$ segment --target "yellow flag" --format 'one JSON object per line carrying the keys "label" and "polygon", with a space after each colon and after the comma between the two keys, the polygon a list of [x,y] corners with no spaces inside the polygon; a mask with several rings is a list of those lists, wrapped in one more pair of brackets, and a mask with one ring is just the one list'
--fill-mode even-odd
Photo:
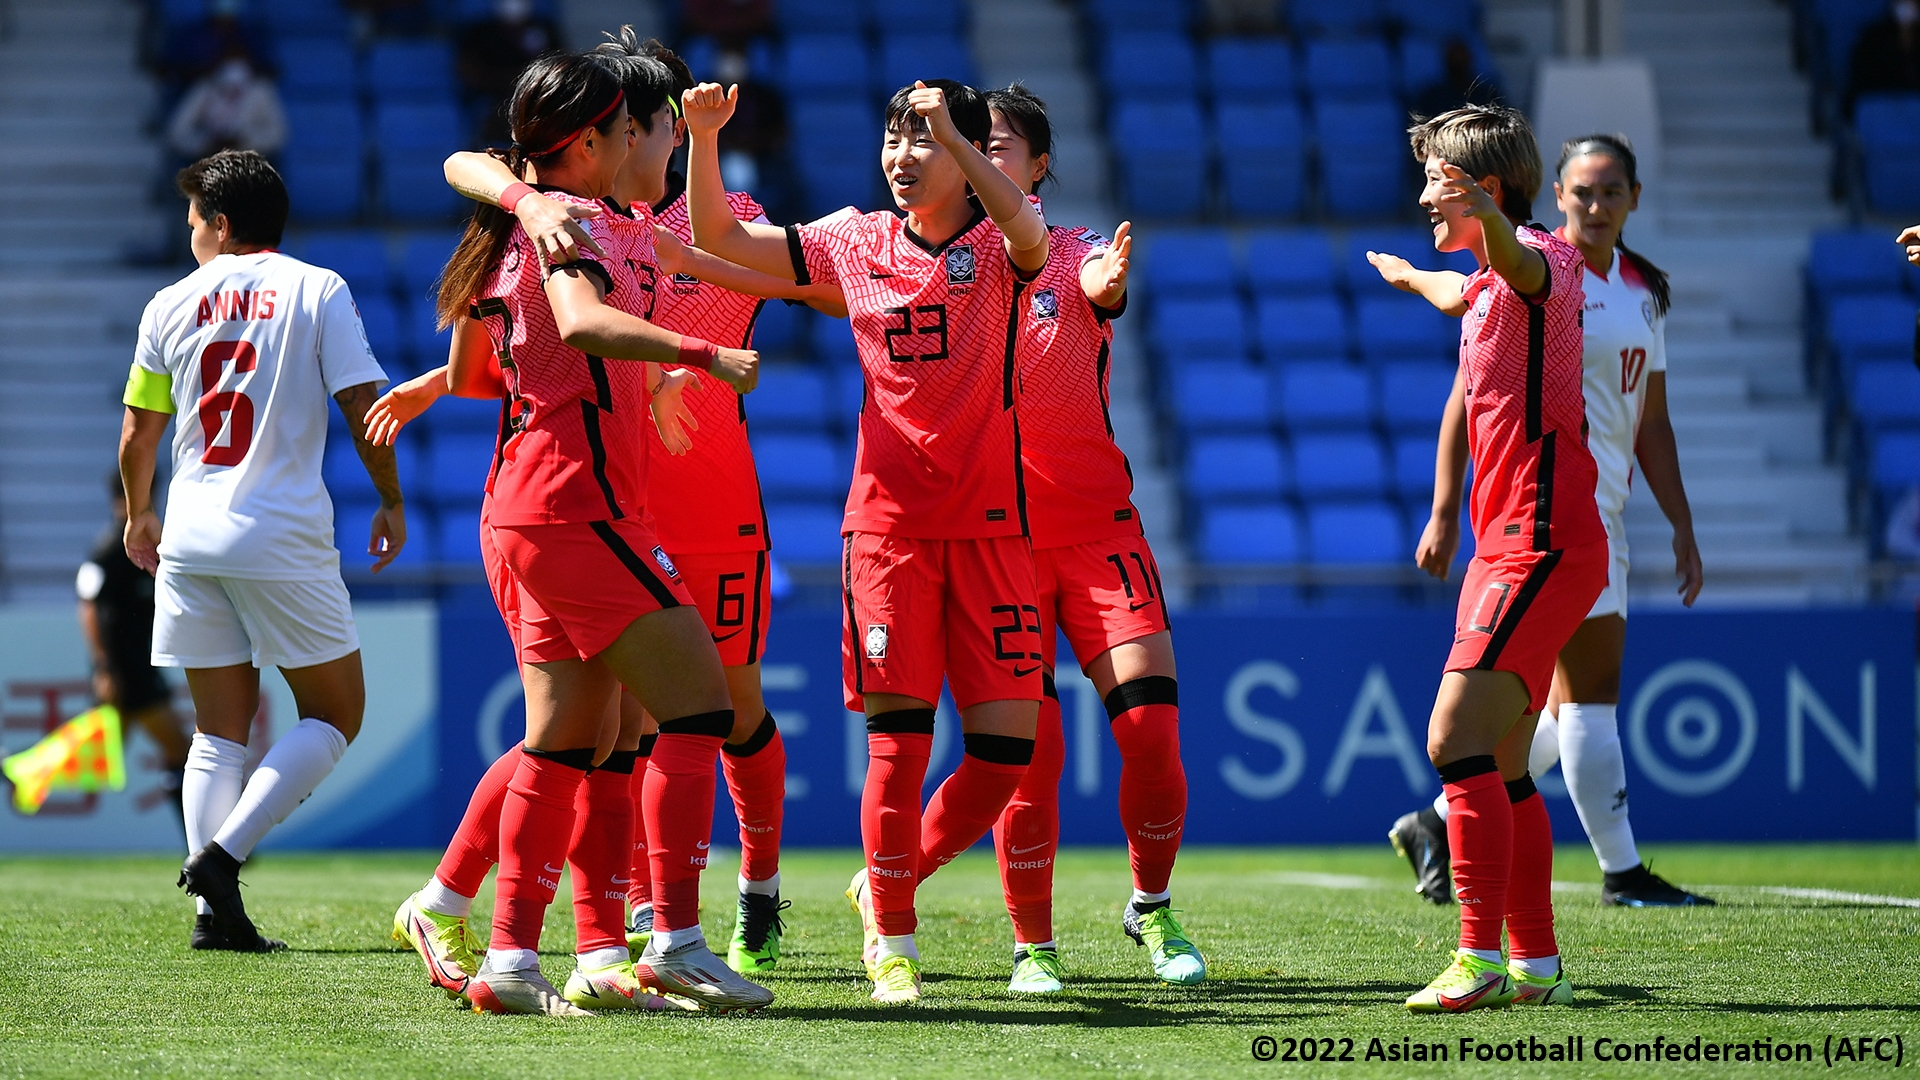
{"label": "yellow flag", "polygon": [[103,704],[68,720],[29,749],[0,760],[0,770],[14,786],[13,805],[23,814],[36,814],[52,791],[98,792],[105,790],[121,791],[126,786],[120,713],[111,705]]}

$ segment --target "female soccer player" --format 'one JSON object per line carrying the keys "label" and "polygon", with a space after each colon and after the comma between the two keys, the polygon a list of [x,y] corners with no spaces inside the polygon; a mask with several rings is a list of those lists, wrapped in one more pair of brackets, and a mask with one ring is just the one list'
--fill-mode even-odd
{"label": "female soccer player", "polygon": [[1037,209],[981,152],[992,127],[987,105],[971,88],[939,79],[899,90],[888,104],[880,162],[901,215],[846,210],[811,224],[782,229],[738,220],[725,200],[714,137],[737,103],[737,91],[704,84],[685,96],[691,144],[688,206],[697,245],[748,267],[799,281],[838,284],[848,306],[866,382],[853,487],[848,498],[843,563],[846,616],[843,640],[846,700],[867,715],[870,762],[861,806],[866,865],[849,888],[867,939],[863,953],[876,1002],[917,1002],[921,991],[913,902],[922,850],[920,791],[930,754],[935,708],[945,678],[961,711],[966,755],[926,809],[925,831],[963,848],[988,833],[1032,760],[1043,664],[1016,403],[1015,335],[1019,301],[1048,259],[1049,236]]}
{"label": "female soccer player", "polygon": [[[1415,1012],[1464,1011],[1514,1002],[1569,1003],[1573,989],[1559,963],[1551,903],[1552,838],[1547,810],[1527,771],[1535,720],[1547,700],[1556,658],[1607,584],[1607,540],[1593,496],[1597,470],[1582,438],[1580,252],[1557,237],[1525,225],[1542,176],[1535,141],[1522,113],[1502,106],[1467,106],[1416,124],[1410,131],[1414,157],[1424,163],[1428,183],[1420,199],[1433,224],[1436,250],[1471,250],[1480,268],[1472,275],[1419,271],[1392,255],[1368,253],[1384,279],[1463,319],[1460,368],[1442,425],[1433,514],[1419,549],[1426,566],[1458,515],[1458,487],[1447,483],[1470,453],[1477,470],[1471,507],[1477,549],[1461,591],[1454,641],[1430,721],[1428,747],[1449,801],[1448,836],[1461,903],[1461,938],[1451,966],[1406,1003]],[[1501,963],[1502,923],[1510,938],[1511,965]]]}
{"label": "female soccer player", "polygon": [[[1638,853],[1628,815],[1625,768],[1616,717],[1626,624],[1628,554],[1623,515],[1636,458],[1649,488],[1674,528],[1673,548],[1682,603],[1691,607],[1701,588],[1702,568],[1666,405],[1664,321],[1671,297],[1665,274],[1625,245],[1620,234],[1640,195],[1636,158],[1624,136],[1596,134],[1566,141],[1559,159],[1554,193],[1566,220],[1556,233],[1584,255],[1583,384],[1590,449],[1599,468],[1596,494],[1611,553],[1608,586],[1557,659],[1554,688],[1532,747],[1530,771],[1538,776],[1563,757],[1567,787],[1603,871],[1602,902],[1627,907],[1702,905],[1714,902],[1671,884],[1646,868]],[[1447,898],[1446,805],[1442,798],[1428,811],[1405,815],[1391,833],[1395,846],[1413,862],[1425,894],[1441,903]],[[1444,574],[1457,542],[1457,533],[1440,535],[1429,569]]]}

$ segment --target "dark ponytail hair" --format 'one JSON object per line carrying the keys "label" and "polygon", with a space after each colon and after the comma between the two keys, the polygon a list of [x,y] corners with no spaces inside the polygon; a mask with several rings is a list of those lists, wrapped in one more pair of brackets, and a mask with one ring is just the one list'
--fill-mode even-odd
{"label": "dark ponytail hair", "polygon": [[1005,117],[1010,127],[1028,143],[1031,155],[1036,158],[1046,154],[1049,158],[1047,171],[1034,186],[1035,190],[1056,179],[1053,172],[1051,129],[1045,103],[1022,84],[1016,82],[1003,89],[988,90],[984,95],[991,110]]}
{"label": "dark ponytail hair", "polygon": [[626,94],[629,113],[645,132],[652,133],[653,117],[663,105],[673,104],[677,116],[681,94],[694,85],[690,70],[679,56],[655,39],[640,40],[632,25],[624,25],[618,33],[604,33],[608,39],[594,48],[591,55],[615,74]]}
{"label": "dark ponytail hair", "polygon": [[[1623,134],[1596,133],[1567,140],[1563,145],[1556,167],[1556,178],[1562,176],[1566,167],[1573,159],[1590,154],[1610,156],[1621,163],[1626,173],[1630,187],[1636,188],[1640,186],[1637,174],[1637,160],[1629,139]],[[1651,294],[1656,315],[1664,317],[1670,309],[1671,289],[1668,275],[1649,261],[1646,257],[1628,248],[1623,235],[1615,241],[1619,251],[1645,283]]]}
{"label": "dark ponytail hair", "polygon": [[[553,159],[592,127],[603,135],[609,135],[624,93],[619,80],[602,65],[581,54],[550,53],[535,59],[520,73],[506,109],[513,143],[506,151],[488,150],[489,154],[504,162],[515,177],[524,179],[528,162],[540,165]],[[463,315],[504,254],[515,223],[513,216],[493,204],[477,204],[459,244],[441,273],[436,304],[438,326],[444,329]]]}

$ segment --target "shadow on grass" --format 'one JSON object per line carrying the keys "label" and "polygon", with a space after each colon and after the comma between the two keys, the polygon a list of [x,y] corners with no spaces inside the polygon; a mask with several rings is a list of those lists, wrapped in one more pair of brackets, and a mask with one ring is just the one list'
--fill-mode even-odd
{"label": "shadow on grass", "polygon": [[[876,1022],[904,1020],[1044,1027],[1110,1028],[1213,1025],[1240,1026],[1270,1018],[1299,1019],[1356,1008],[1396,1004],[1416,987],[1411,984],[1376,982],[1330,985],[1278,977],[1212,981],[1194,988],[1176,988],[1121,978],[1073,980],[1075,990],[1091,984],[1112,986],[1115,994],[1073,993],[1030,999],[1017,1006],[975,1002],[940,1003],[937,996],[907,1010],[870,1006],[808,1006],[784,1008],[777,1004],[767,1013],[768,1017]],[[951,975],[925,977],[926,984],[946,984],[964,994],[972,987],[981,996],[1002,993],[999,981]],[[807,981],[849,982],[845,977]],[[1141,994],[1160,995],[1158,999],[1141,1000]]]}

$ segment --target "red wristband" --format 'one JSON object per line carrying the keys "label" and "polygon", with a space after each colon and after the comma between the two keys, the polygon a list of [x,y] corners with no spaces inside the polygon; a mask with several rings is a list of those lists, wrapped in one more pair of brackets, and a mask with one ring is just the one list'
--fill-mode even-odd
{"label": "red wristband", "polygon": [[504,189],[499,199],[499,206],[508,213],[513,213],[520,200],[530,194],[534,193],[535,189],[524,182],[514,182]]}
{"label": "red wristband", "polygon": [[683,335],[679,346],[677,364],[682,367],[691,368],[703,371],[711,371],[713,364],[717,358],[718,346],[710,342]]}

